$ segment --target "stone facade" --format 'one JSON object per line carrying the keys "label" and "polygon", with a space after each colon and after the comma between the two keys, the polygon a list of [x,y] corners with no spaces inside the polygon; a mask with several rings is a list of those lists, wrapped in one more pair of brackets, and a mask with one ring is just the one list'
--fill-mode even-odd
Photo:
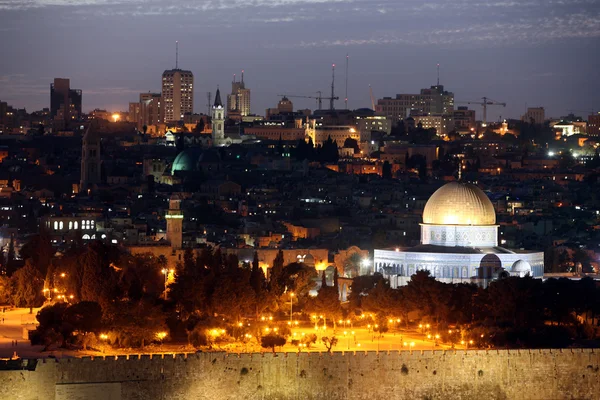
{"label": "stone facade", "polygon": [[531,267],[531,276],[538,278],[543,277],[544,261],[542,252],[521,252],[517,253],[508,251],[504,253],[455,253],[451,252],[445,253],[433,253],[389,250],[376,250],[374,251],[375,265],[375,271],[384,274],[390,281],[390,285],[394,288],[407,284],[413,274],[420,270],[428,270],[437,280],[447,283],[475,283],[486,286],[489,281],[498,278],[498,274],[504,272],[512,276],[512,267],[518,260],[526,261]]}
{"label": "stone facade", "polygon": [[311,399],[520,399],[596,399],[600,397],[600,351],[591,349],[567,350],[419,351],[350,353],[334,352],[330,354],[314,353],[243,354],[207,353],[122,357],[28,360],[9,362],[0,368],[0,399],[27,399],[72,400],[81,398],[118,400],[125,399]]}

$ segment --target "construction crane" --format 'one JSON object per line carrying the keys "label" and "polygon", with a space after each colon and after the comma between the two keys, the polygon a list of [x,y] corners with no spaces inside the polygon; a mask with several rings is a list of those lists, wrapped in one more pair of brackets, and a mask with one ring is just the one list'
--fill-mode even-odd
{"label": "construction crane", "polygon": [[482,125],[483,127],[487,126],[487,106],[490,105],[500,105],[504,107],[506,106],[506,103],[497,102],[489,99],[487,97],[483,97],[483,102],[468,101],[466,102],[457,102],[457,104],[473,104],[482,105],[483,107],[483,116]]}
{"label": "construction crane", "polygon": [[373,111],[376,111],[375,100],[373,93],[373,91],[371,85],[369,85],[369,89],[370,97],[372,108]]}
{"label": "construction crane", "polygon": [[330,109],[333,110],[332,106],[333,102],[333,100],[337,100],[340,98],[336,96],[330,97],[323,97],[321,91],[317,91],[317,96],[294,95],[278,94],[278,96],[279,96],[291,98],[303,98],[316,99],[318,103],[318,110],[322,109],[322,100],[330,100]]}

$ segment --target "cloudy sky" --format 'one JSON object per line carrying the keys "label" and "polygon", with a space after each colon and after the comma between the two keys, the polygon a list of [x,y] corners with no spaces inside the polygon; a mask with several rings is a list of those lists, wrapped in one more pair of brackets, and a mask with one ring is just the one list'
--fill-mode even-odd
{"label": "cloudy sky", "polygon": [[[54,77],[69,77],[72,87],[82,89],[84,109],[126,110],[128,102],[137,100],[139,92],[159,91],[162,71],[175,67],[175,41],[179,41],[179,67],[193,71],[195,78],[195,112],[206,111],[206,93],[220,87],[227,92],[233,75],[245,69],[245,82],[252,90],[252,112],[263,114],[265,108],[275,106],[280,93],[307,95],[330,90],[332,63],[336,63],[336,94],[344,97],[345,57],[349,54],[349,108],[370,107],[369,84],[376,98],[414,92],[436,83],[436,64],[441,63],[441,83],[454,92],[456,101],[477,100],[484,96],[508,104],[506,108],[492,107],[490,118],[519,117],[527,106],[545,106],[549,116],[560,116],[572,111],[581,115],[600,110],[600,0],[159,0],[0,0],[0,100],[31,111],[49,106],[49,85]],[[296,107],[315,107],[313,101],[296,99]]]}

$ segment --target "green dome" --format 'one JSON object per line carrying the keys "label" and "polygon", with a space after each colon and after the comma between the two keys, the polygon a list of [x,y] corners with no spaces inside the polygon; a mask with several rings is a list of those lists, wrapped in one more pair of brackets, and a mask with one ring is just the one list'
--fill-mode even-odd
{"label": "green dome", "polygon": [[198,160],[202,153],[202,149],[195,147],[193,148],[189,148],[185,150],[178,154],[173,163],[171,173],[174,174],[178,171],[196,171],[197,167]]}

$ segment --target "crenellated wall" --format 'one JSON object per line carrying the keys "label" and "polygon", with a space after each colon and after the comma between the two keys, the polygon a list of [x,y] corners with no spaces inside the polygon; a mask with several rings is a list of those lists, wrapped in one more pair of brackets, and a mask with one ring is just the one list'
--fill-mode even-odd
{"label": "crenellated wall", "polygon": [[102,400],[141,399],[377,399],[600,399],[600,350],[584,349],[561,350],[421,351],[346,353],[279,353],[250,354],[200,353],[169,355],[149,355],[122,357],[27,360],[0,365],[0,399],[11,399]]}

